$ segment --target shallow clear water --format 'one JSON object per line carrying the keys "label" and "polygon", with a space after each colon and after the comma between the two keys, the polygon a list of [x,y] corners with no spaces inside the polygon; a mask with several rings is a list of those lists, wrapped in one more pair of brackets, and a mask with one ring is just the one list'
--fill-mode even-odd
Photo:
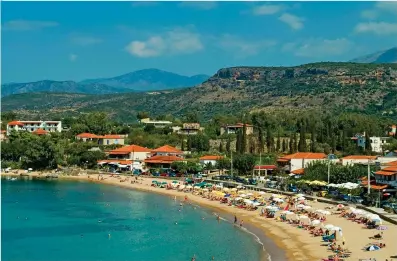
{"label": "shallow clear water", "polygon": [[2,222],[1,237],[2,235],[1,257],[3,261],[71,261],[92,261],[128,261],[189,261],[195,253],[197,261],[206,260],[213,260],[242,261],[256,261],[260,259],[262,246],[250,235],[226,222],[218,222],[209,210],[186,205],[180,210],[179,203],[168,197],[150,193],[125,189],[113,186],[71,181],[31,181],[25,180],[9,181],[2,179]]}

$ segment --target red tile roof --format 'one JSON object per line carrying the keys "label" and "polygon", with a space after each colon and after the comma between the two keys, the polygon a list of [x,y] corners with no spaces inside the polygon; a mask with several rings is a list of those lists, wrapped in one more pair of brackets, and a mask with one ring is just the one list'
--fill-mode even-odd
{"label": "red tile roof", "polygon": [[76,137],[81,138],[98,138],[99,136],[95,134],[89,133],[83,133],[76,135]]}
{"label": "red tile roof", "polygon": [[373,156],[361,155],[352,155],[344,157],[343,156],[342,160],[366,160],[364,159],[374,160],[378,157],[377,156]]}
{"label": "red tile roof", "polygon": [[397,174],[397,172],[393,171],[387,171],[381,170],[376,172],[375,173],[375,174],[385,176],[389,176]]}
{"label": "red tile roof", "polygon": [[123,152],[121,153],[128,152],[126,153],[139,152],[145,152],[150,153],[151,151],[150,149],[146,148],[136,145],[129,145],[127,146],[126,146],[110,151],[110,154],[117,154],[119,152]]}
{"label": "red tile roof", "polygon": [[383,171],[388,171],[397,172],[397,166],[389,166],[391,167],[387,167],[383,169],[381,170]]}
{"label": "red tile roof", "polygon": [[299,152],[297,153],[291,154],[280,157],[281,160],[300,159],[326,159],[327,157],[327,155],[323,153],[315,153],[303,152]]}
{"label": "red tile roof", "polygon": [[253,168],[256,170],[273,170],[277,168],[277,166],[273,165],[257,165]]}
{"label": "red tile roof", "polygon": [[24,126],[24,123],[23,123],[19,121],[12,121],[7,124],[10,126],[16,126],[16,125],[20,126]]}
{"label": "red tile roof", "polygon": [[182,154],[183,152],[179,150],[174,147],[168,145],[164,145],[164,146],[158,148],[154,150],[151,151],[154,153],[158,152],[163,153],[171,153]]}
{"label": "red tile roof", "polygon": [[32,132],[33,134],[42,135],[48,134],[48,132],[40,128]]}
{"label": "red tile roof", "polygon": [[200,160],[219,160],[224,158],[223,156],[215,155],[205,155],[207,156],[203,156],[198,159]]}
{"label": "red tile roof", "polygon": [[396,166],[397,164],[397,160],[395,161],[393,161],[386,163],[386,165],[391,166]]}
{"label": "red tile roof", "polygon": [[298,169],[291,172],[292,174],[299,175],[303,175],[304,173],[304,168],[300,168],[302,169]]}
{"label": "red tile roof", "polygon": [[145,163],[165,163],[169,164],[174,162],[177,161],[182,161],[185,159],[175,156],[167,156],[158,155],[154,156],[144,160]]}

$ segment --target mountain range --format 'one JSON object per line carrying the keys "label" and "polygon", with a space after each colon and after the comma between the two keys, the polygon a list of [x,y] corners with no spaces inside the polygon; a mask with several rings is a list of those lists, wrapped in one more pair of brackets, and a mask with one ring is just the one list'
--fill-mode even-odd
{"label": "mountain range", "polygon": [[357,58],[350,61],[350,62],[363,63],[397,63],[397,47],[395,47],[390,49],[374,53]]}
{"label": "mountain range", "polygon": [[189,112],[196,112],[202,119],[207,119],[217,114],[235,114],[240,112],[273,111],[281,110],[285,112],[314,110],[320,112],[336,112],[352,111],[378,115],[397,115],[397,64],[325,63],[314,63],[291,67],[234,67],[221,69],[209,79],[195,87],[173,90],[154,92],[142,92],[101,95],[53,93],[35,93],[12,95],[2,99],[2,111],[15,111],[23,118],[29,119],[62,117],[68,115],[75,115],[92,111],[102,111],[108,113],[112,118],[127,122],[136,121],[135,115],[139,111],[147,111],[152,116],[168,114],[179,116]]}
{"label": "mountain range", "polygon": [[85,80],[80,82],[70,81],[55,81],[47,80],[25,83],[16,83],[2,84],[2,97],[8,96],[14,94],[37,92],[60,92],[73,93],[96,94],[109,94],[116,93],[139,92],[144,92],[191,87],[201,83],[210,77],[206,75],[195,75],[190,77],[177,74],[156,69],[145,69],[110,78],[93,79]]}

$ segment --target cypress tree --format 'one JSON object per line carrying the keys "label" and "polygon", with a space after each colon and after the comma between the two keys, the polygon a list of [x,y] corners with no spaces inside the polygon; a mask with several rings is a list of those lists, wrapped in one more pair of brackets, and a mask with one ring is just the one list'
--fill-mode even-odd
{"label": "cypress tree", "polygon": [[229,155],[231,152],[231,139],[229,136],[226,143],[226,151]]}
{"label": "cypress tree", "polygon": [[241,142],[241,153],[245,153],[247,148],[247,138],[246,129],[246,125],[244,122],[243,128]]}
{"label": "cypress tree", "polygon": [[311,137],[310,150],[311,152],[315,152],[315,129],[316,128],[312,127],[311,132]]}
{"label": "cypress tree", "polygon": [[368,132],[366,132],[365,135],[365,148],[366,152],[371,152],[371,145],[370,138]]}
{"label": "cypress tree", "polygon": [[294,153],[298,151],[298,145],[297,138],[297,134],[298,133],[294,132],[294,137],[293,141],[294,139],[293,146],[293,151]]}
{"label": "cypress tree", "polygon": [[185,151],[185,143],[184,138],[185,137],[181,136],[181,150],[184,151]]}
{"label": "cypress tree", "polygon": [[222,153],[223,151],[223,143],[221,139],[219,146],[219,152]]}
{"label": "cypress tree", "polygon": [[279,131],[278,134],[276,145],[276,152],[279,152],[281,148],[281,139]]}
{"label": "cypress tree", "polygon": [[285,139],[283,139],[282,142],[282,152],[288,151],[287,150],[287,144]]}
{"label": "cypress tree", "polygon": [[290,154],[294,153],[294,139],[293,135],[291,135],[289,141],[289,152]]}

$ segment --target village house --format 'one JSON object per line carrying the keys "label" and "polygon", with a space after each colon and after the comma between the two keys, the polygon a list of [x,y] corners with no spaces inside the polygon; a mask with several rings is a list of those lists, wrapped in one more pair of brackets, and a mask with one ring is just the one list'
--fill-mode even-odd
{"label": "village house", "polygon": [[240,123],[236,123],[238,124],[230,125],[226,125],[222,126],[220,130],[220,134],[223,135],[224,133],[229,134],[236,134],[238,131],[243,129],[244,125],[246,126],[246,134],[249,135],[253,134],[253,125]]}
{"label": "village house", "polygon": [[[304,169],[309,163],[317,161],[327,161],[328,159],[327,155],[323,153],[300,152],[299,152],[293,154],[287,155],[280,157],[277,161],[278,165],[285,170],[292,173],[293,172],[297,170]],[[335,161],[335,159],[331,157],[330,161]]]}
{"label": "village house", "polygon": [[377,156],[358,155],[352,155],[348,156],[341,158],[341,161],[342,165],[347,166],[345,165],[363,164],[361,165],[375,164],[375,160],[377,159]]}
{"label": "village house", "polygon": [[201,165],[205,165],[211,163],[212,166],[216,166],[216,165],[218,161],[224,158],[223,156],[215,155],[205,155],[207,156],[203,156],[199,158],[200,163]]}
{"label": "village house", "polygon": [[396,161],[386,164],[389,165],[376,172],[375,173],[375,179],[377,184],[387,185],[397,188],[397,161]]}
{"label": "village house", "polygon": [[173,125],[171,121],[160,121],[152,120],[149,118],[145,118],[140,120],[140,123],[146,125],[152,125],[157,128],[162,128]]}
{"label": "village house", "polygon": [[[384,149],[383,146],[390,144],[388,142],[390,138],[391,137],[381,137],[371,136],[373,137],[369,137],[370,141],[371,149],[372,152],[381,153],[382,153]],[[357,134],[353,137],[350,139],[353,140],[356,144],[357,146],[362,148],[364,151],[366,142],[365,133],[365,131],[363,134]]]}
{"label": "village house", "polygon": [[275,165],[258,165],[254,166],[254,175],[257,176],[262,176],[263,173],[265,177],[272,174],[272,172],[278,167]]}
{"label": "village house", "polygon": [[172,127],[174,133],[175,132],[181,135],[196,135],[200,132],[204,130],[204,128],[199,125],[201,124],[197,123],[184,123],[181,128],[178,126]]}
{"label": "village house", "polygon": [[116,144],[117,145],[124,145],[124,140],[126,136],[127,135],[110,135],[112,134],[106,135],[98,135],[90,133],[82,133],[77,135],[76,134],[76,139],[85,142],[90,141],[95,142],[100,145],[112,145]]}
{"label": "village house", "polygon": [[108,152],[109,158],[110,159],[121,159],[125,160],[142,161],[150,157],[151,153],[151,150],[137,145],[128,145]]}
{"label": "village house", "polygon": [[41,129],[47,132],[61,132],[62,130],[62,125],[61,121],[12,121],[7,124],[7,135],[9,135],[13,130],[18,131],[23,131],[34,132],[38,130],[39,129]]}
{"label": "village house", "polygon": [[154,156],[153,156],[144,160],[144,162],[147,168],[170,168],[172,163],[178,161],[186,161],[182,158],[174,155],[156,155]]}

